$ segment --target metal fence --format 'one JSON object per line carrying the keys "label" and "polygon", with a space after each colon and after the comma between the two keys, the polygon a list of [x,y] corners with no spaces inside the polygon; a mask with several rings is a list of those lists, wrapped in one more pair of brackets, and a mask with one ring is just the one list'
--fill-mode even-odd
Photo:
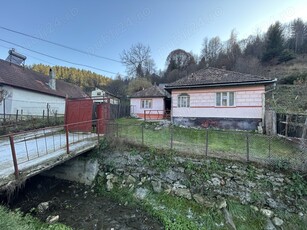
{"label": "metal fence", "polygon": [[126,117],[130,116],[130,105],[128,104],[110,104],[110,119],[116,119],[124,117]]}
{"label": "metal fence", "polygon": [[288,137],[303,138],[303,139],[307,138],[307,115],[301,114],[287,114],[277,113],[276,115],[277,125],[276,123],[277,129],[277,133],[283,136]]}
{"label": "metal fence", "polygon": [[[18,114],[6,114],[6,119],[0,119],[0,130],[0,135],[4,135],[9,133],[13,133],[22,131],[26,131],[28,130],[41,128],[49,126],[55,126],[64,124],[64,114],[56,114],[56,113],[51,115],[47,114],[43,114],[42,116],[24,115],[21,115],[17,113]],[[1,118],[2,115],[0,113],[0,118]]]}
{"label": "metal fence", "polygon": [[276,168],[285,169],[292,169],[307,172],[307,140],[302,140],[298,143],[293,142],[285,138],[277,136],[268,136],[255,133],[240,131],[227,131],[208,129],[185,128],[171,125],[167,123],[163,124],[146,122],[142,124],[127,124],[108,123],[108,137],[117,138],[125,142],[157,149],[170,149],[181,153],[206,157],[214,157],[226,159],[234,159],[246,162],[256,162],[265,164]]}
{"label": "metal fence", "polygon": [[77,149],[82,147],[82,145],[94,142],[97,143],[103,134],[99,127],[103,127],[98,124],[104,124],[102,119],[94,120],[97,126],[87,132],[82,131],[87,124],[92,125],[94,121],[93,120],[68,124],[52,127],[48,127],[34,130],[15,133],[11,133],[7,135],[0,136],[0,177],[6,174],[13,169],[16,179],[20,176],[20,168],[32,167],[32,165],[45,161],[53,157],[61,158],[64,154],[69,154]]}

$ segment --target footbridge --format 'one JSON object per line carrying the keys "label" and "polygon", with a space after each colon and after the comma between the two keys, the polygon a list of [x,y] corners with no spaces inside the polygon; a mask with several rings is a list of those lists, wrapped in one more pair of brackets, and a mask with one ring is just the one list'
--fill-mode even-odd
{"label": "footbridge", "polygon": [[[49,127],[35,130],[27,131],[0,136],[0,190],[8,189],[8,186],[17,184],[24,181],[28,178],[40,173],[73,158],[94,148],[98,145],[100,139],[105,131],[103,126],[98,123],[103,121],[99,120],[93,120],[69,124],[53,127]],[[93,124],[95,125],[93,129]]]}

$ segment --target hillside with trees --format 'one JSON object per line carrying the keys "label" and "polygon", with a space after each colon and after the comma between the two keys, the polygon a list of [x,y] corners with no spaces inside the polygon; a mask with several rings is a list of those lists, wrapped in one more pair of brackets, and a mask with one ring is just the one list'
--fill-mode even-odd
{"label": "hillside with trees", "polygon": [[[113,79],[89,71],[59,66],[55,66],[56,77],[77,85],[81,87],[84,91],[89,92],[96,87],[102,88],[124,99],[141,89],[146,88],[154,84],[173,82],[183,77],[200,69],[208,67],[224,68],[228,70],[254,74],[278,79],[278,85],[277,89],[274,93],[274,100],[271,100],[271,104],[276,110],[286,112],[301,112],[306,113],[307,108],[307,23],[299,18],[287,23],[283,24],[277,21],[271,25],[265,33],[260,33],[251,35],[246,38],[239,40],[237,30],[232,30],[228,39],[223,42],[219,36],[203,39],[202,47],[198,55],[181,49],[176,49],[170,52],[165,59],[165,68],[162,70],[157,70],[152,56],[152,52],[150,46],[138,43],[125,50],[119,55],[122,62],[126,67],[126,72],[128,76],[117,76]],[[33,70],[47,74],[50,67],[46,65],[39,64],[30,66]]]}
{"label": "hillside with trees", "polygon": [[208,67],[224,68],[228,70],[254,74],[278,79],[278,86],[271,104],[279,111],[295,112],[296,111],[303,112],[307,111],[307,33],[307,23],[299,18],[287,23],[283,24],[277,21],[270,26],[266,32],[248,36],[247,38],[239,40],[236,30],[232,30],[227,41],[222,41],[220,37],[204,38],[201,51],[199,56],[187,51],[180,49],[176,49],[170,52],[165,61],[165,69],[156,71],[154,61],[151,56],[151,48],[140,43],[132,46],[129,50],[124,50],[121,55],[121,60],[126,66],[128,78],[117,77],[116,83],[110,82],[113,86],[121,82],[121,91],[129,95],[140,89],[148,87],[149,84],[169,83],[177,80],[200,69]]}
{"label": "hillside with trees", "polygon": [[[76,69],[78,68],[59,66],[56,66],[52,67],[55,72],[56,76],[56,79],[60,79],[73,84],[77,85],[83,89],[84,91],[88,93],[95,89],[95,87],[102,88],[104,88],[106,84],[110,82],[112,80],[111,79],[105,76],[97,74],[93,72],[81,69]],[[48,75],[49,73],[49,69],[52,68],[48,65],[39,64],[35,64],[28,67],[32,69],[32,70]]]}

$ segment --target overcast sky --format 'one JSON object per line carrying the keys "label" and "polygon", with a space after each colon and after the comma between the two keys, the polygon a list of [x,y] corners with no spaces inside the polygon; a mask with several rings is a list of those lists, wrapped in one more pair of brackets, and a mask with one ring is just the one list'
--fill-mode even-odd
{"label": "overcast sky", "polygon": [[[192,1],[176,0],[154,0],[150,1],[132,0],[121,0],[105,1],[100,0],[84,1],[68,0],[62,1],[58,0],[46,1],[36,0],[28,1],[16,0],[14,1],[2,1],[0,11],[0,26],[4,27],[89,52],[115,60],[120,60],[120,53],[124,50],[139,42],[150,46],[153,58],[158,69],[164,69],[167,55],[173,50],[179,48],[195,53],[200,54],[203,38],[208,37],[219,36],[223,40],[227,40],[232,29],[236,29],[239,39],[246,38],[248,35],[266,31],[269,25],[276,21],[287,22],[299,17],[307,22],[307,0],[282,1],[278,0],[260,0],[256,1],[230,0],[219,1],[197,0]],[[125,67],[120,63],[75,52],[4,30],[0,28],[0,39],[18,44],[33,50],[72,62],[85,64],[116,73],[125,74]],[[19,52],[27,56],[26,64],[40,63],[52,65],[58,65],[80,67],[34,53],[14,45],[0,41],[0,58],[5,60],[9,48],[15,48]],[[94,69],[84,68],[111,77],[116,75]]]}

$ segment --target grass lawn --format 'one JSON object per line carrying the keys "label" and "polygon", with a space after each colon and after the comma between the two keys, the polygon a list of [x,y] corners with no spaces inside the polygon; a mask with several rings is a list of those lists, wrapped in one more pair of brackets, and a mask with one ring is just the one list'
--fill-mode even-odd
{"label": "grass lawn", "polygon": [[[276,137],[271,137],[250,132],[236,131],[208,130],[208,155],[215,155],[225,157],[230,157],[234,155],[247,159],[247,144],[249,147],[249,155],[250,159],[255,158],[266,159],[270,157],[276,159],[291,161],[293,161],[293,164],[302,162],[303,155],[299,147],[288,141],[282,138]],[[127,118],[117,119],[118,131],[116,134],[120,138],[133,143],[142,144],[142,131],[143,135],[144,145],[151,147],[167,149],[171,147],[171,136],[173,136],[173,149],[178,151],[201,155],[205,155],[206,151],[206,129],[201,129],[183,128],[175,126],[171,129],[168,127],[162,127],[157,130],[156,128],[158,122],[145,122],[139,119]]]}

